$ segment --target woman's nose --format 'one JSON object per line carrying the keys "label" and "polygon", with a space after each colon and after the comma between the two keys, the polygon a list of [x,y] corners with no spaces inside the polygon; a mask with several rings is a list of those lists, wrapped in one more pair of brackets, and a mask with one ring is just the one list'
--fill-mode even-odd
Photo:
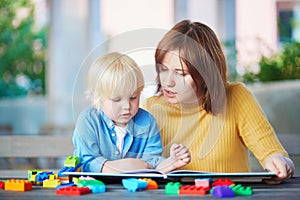
{"label": "woman's nose", "polygon": [[165,78],[164,82],[164,86],[165,84],[166,86],[171,87],[175,86],[174,76],[173,75],[172,71],[169,71],[169,72]]}

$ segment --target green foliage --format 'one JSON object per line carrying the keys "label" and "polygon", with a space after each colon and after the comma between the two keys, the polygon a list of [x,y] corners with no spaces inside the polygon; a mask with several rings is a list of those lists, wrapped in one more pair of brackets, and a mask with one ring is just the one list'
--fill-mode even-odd
{"label": "green foliage", "polygon": [[21,96],[29,94],[45,94],[45,59],[46,37],[46,32],[45,28],[39,31],[35,31],[36,28],[34,22],[34,4],[29,0],[20,0],[16,1],[6,0],[1,0],[0,3],[0,68],[0,97],[10,97]]}
{"label": "green foliage", "polygon": [[246,82],[252,82],[257,81],[265,82],[283,80],[296,79],[300,79],[300,42],[290,42],[283,45],[283,50],[279,53],[269,58],[263,56],[259,62],[260,70],[257,74],[250,72],[246,73],[243,77]]}

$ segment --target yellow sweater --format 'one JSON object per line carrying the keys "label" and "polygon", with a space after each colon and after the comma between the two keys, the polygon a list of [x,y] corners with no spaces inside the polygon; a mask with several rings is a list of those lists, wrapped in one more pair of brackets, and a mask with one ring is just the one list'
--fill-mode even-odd
{"label": "yellow sweater", "polygon": [[181,143],[187,146],[191,153],[191,162],[181,169],[186,169],[213,172],[250,172],[248,148],[264,167],[267,156],[278,153],[288,157],[287,153],[280,143],[261,108],[254,97],[246,87],[241,83],[229,83],[226,87],[227,104],[225,114],[214,116],[208,113],[200,106],[194,104],[190,105],[170,104],[165,101],[163,95],[151,97],[145,100],[142,107],[152,113],[156,119],[161,132],[162,140],[164,151],[163,155],[168,157],[170,146],[174,143]]}

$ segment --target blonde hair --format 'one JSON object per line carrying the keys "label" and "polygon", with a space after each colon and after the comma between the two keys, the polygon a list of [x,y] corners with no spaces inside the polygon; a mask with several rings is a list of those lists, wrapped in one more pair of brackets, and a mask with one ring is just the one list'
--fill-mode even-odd
{"label": "blonde hair", "polygon": [[122,96],[126,94],[130,95],[136,92],[141,93],[144,87],[144,78],[142,73],[136,62],[131,58],[125,54],[121,54],[117,52],[113,52],[104,55],[95,60],[91,66],[89,70],[88,77],[88,88],[87,92],[88,96],[92,101],[93,105],[98,109],[100,108],[100,102],[107,98],[112,98]]}

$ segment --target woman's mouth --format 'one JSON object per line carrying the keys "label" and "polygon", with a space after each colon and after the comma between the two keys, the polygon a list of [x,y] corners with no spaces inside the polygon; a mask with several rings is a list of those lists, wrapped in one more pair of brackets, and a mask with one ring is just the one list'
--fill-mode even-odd
{"label": "woman's mouth", "polygon": [[173,98],[176,97],[176,93],[166,89],[163,90],[165,96],[169,98]]}

